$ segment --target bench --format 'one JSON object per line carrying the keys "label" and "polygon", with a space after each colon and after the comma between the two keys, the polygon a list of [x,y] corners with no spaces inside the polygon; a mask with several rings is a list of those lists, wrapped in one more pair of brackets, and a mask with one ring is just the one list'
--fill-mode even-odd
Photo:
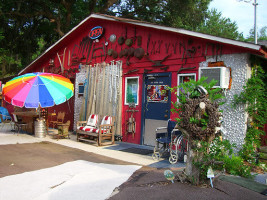
{"label": "bench", "polygon": [[95,143],[99,146],[114,144],[114,117],[110,116],[103,116],[103,117],[99,126],[98,127],[98,122],[99,116],[94,114],[95,115],[90,115],[87,121],[78,121],[77,124],[76,135],[77,133],[77,141],[83,141]]}

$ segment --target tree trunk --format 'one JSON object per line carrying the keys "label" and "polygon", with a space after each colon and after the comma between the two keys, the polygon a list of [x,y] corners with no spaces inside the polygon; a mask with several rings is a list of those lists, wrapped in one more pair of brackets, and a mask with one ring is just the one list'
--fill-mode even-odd
{"label": "tree trunk", "polygon": [[[197,185],[199,184],[199,179],[200,171],[193,163],[194,159],[196,159],[197,153],[197,152],[193,150],[193,146],[195,145],[193,141],[191,140],[190,140],[188,132],[184,129],[178,126],[178,129],[185,135],[188,140],[188,144],[187,159],[186,164],[185,173],[187,177],[187,178],[192,184]],[[197,158],[200,159],[201,157],[201,156]]]}
{"label": "tree trunk", "polygon": [[188,141],[188,146],[189,148],[187,154],[187,159],[185,172],[187,176],[188,179],[192,184],[197,185],[199,184],[199,179],[200,171],[193,163],[194,159],[196,158],[197,152],[193,150],[192,146],[193,146],[192,142],[190,141]]}

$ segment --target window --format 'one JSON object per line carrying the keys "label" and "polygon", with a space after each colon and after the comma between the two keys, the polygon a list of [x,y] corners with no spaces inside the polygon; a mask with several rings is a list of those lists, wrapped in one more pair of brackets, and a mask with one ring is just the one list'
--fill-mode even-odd
{"label": "window", "polygon": [[[187,74],[178,74],[178,84],[177,82],[178,87],[181,83],[189,82],[191,80],[196,80],[196,74],[194,73],[189,73]],[[179,93],[184,91],[182,89],[181,87],[177,92],[178,97],[179,95]]]}
{"label": "window", "polygon": [[125,105],[129,105],[129,103],[135,103],[135,105],[138,105],[138,101],[139,97],[138,99],[139,83],[139,77],[126,77],[125,82]]}
{"label": "window", "polygon": [[78,97],[84,96],[84,83],[79,83],[78,90]]}

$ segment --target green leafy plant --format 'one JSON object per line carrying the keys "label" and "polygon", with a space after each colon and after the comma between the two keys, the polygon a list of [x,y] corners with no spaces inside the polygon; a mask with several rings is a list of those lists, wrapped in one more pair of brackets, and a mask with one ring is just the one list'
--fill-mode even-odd
{"label": "green leafy plant", "polygon": [[[199,86],[203,86],[207,91],[209,96],[209,98],[212,102],[223,98],[222,92],[221,88],[212,88],[216,85],[217,81],[213,79],[209,83],[205,81],[209,78],[207,77],[201,77],[199,80],[195,81],[196,80],[191,80],[188,82],[183,83],[176,87],[170,88],[170,91],[176,94],[178,99],[178,102],[172,102],[173,104],[175,109],[180,109],[182,108],[182,104],[186,103],[186,99],[189,98],[196,98],[200,96],[200,93],[195,89]],[[177,90],[180,90],[179,95],[177,95]],[[223,104],[225,102],[220,102],[220,104]]]}
{"label": "green leafy plant", "polygon": [[248,166],[244,164],[244,161],[242,157],[234,155],[230,155],[232,156],[226,156],[223,158],[224,166],[225,170],[229,173],[233,175],[236,175],[248,178],[252,176],[251,173],[251,167]]}
{"label": "green leafy plant", "polygon": [[261,66],[255,65],[252,70],[252,76],[248,80],[244,87],[244,91],[239,94],[241,95],[236,95],[234,99],[233,105],[234,107],[240,104],[246,104],[246,110],[249,116],[247,134],[246,132],[245,142],[241,151],[240,152],[241,156],[248,161],[253,162],[256,158],[256,150],[260,145],[260,136],[264,134],[263,127],[267,122],[267,94],[266,96],[267,86],[266,80],[267,76]]}
{"label": "green leafy plant", "polygon": [[202,127],[202,130],[205,130],[207,127],[208,122],[209,118],[206,112],[204,114],[204,118],[199,119],[193,118],[195,117],[190,117],[190,123],[196,124],[201,127]]}
{"label": "green leafy plant", "polygon": [[228,140],[221,140],[221,137],[217,137],[210,143],[201,140],[200,145],[198,145],[195,150],[202,156],[200,160],[197,156],[195,159],[194,163],[200,170],[200,178],[205,179],[209,167],[210,167],[214,170],[224,171],[228,173],[233,175],[237,175],[245,177],[251,177],[251,168],[245,165],[242,157],[233,154],[233,150],[236,146],[235,144],[231,144]]}
{"label": "green leafy plant", "polygon": [[[244,161],[242,157],[233,154],[233,149],[237,145],[232,144],[227,140],[223,140],[219,137],[215,137],[215,130],[213,135],[208,135],[205,137],[211,139],[203,139],[203,137],[199,137],[200,139],[194,139],[193,134],[188,134],[190,143],[189,145],[191,149],[195,152],[192,161],[193,165],[198,168],[199,172],[198,170],[200,180],[206,180],[208,167],[212,167],[213,170],[226,171],[226,172],[234,175],[238,175],[246,177],[250,177],[250,169],[248,166],[244,165]],[[179,91],[178,100],[177,102],[173,102],[174,107],[172,110],[173,112],[177,112],[180,116],[185,116],[183,111],[188,111],[190,105],[188,103],[190,99],[194,99],[199,97],[202,95],[195,89],[199,86],[203,86],[207,90],[208,94],[208,99],[213,103],[218,102],[222,105],[224,103],[222,100],[224,97],[221,88],[212,88],[217,82],[213,80],[209,83],[206,82],[207,78],[203,76],[200,80],[196,81],[192,80],[188,82],[180,84],[177,88],[170,88],[171,92],[175,92],[177,95],[177,90]],[[197,117],[193,115],[188,119],[189,123],[188,127],[193,124],[199,127],[203,130],[207,129],[209,121],[210,114],[207,109],[205,112],[201,114],[201,118]],[[183,123],[185,123],[184,119],[182,118],[177,120],[179,126]],[[191,182],[199,179],[196,176],[192,175]]]}
{"label": "green leafy plant", "polygon": [[[216,85],[217,81],[218,80],[212,80],[208,83],[207,81],[208,77],[201,77],[200,79],[196,81],[192,79],[188,82],[183,83],[176,87],[170,88],[169,88],[171,92],[176,94],[178,99],[178,101],[172,102],[173,106],[174,107],[170,110],[179,114],[179,113],[185,109],[184,104],[185,104],[187,99],[190,98],[196,98],[200,96],[200,92],[195,89],[199,86],[203,87],[207,90],[209,99],[211,100],[211,102],[217,101],[219,105],[221,105],[225,103],[221,99],[225,98],[222,93],[222,89],[220,88],[212,88]],[[198,120],[193,117],[190,118],[190,122],[196,124],[200,125],[204,131],[207,127],[207,125],[209,118],[208,114],[205,111],[204,116],[201,120]],[[178,124],[180,123],[182,119],[180,118],[175,119],[177,120]],[[178,92],[179,90],[179,96],[178,94],[177,90]]]}

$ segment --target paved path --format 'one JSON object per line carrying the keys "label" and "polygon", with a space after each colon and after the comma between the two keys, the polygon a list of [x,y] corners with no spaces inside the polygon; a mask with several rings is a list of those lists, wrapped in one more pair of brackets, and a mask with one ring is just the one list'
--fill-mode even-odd
{"label": "paved path", "polygon": [[[119,142],[111,146],[98,147],[94,145],[75,141],[77,140],[75,135],[71,135],[71,139],[59,139],[59,140],[51,138],[49,135],[44,138],[37,138],[33,136],[25,134],[21,134],[17,135],[7,129],[8,130],[0,130],[0,138],[4,136],[6,140],[0,140],[0,145],[3,144],[32,143],[45,141],[66,146],[79,149],[87,152],[91,152],[97,154],[124,161],[133,163],[144,166],[149,166],[159,168],[181,168],[186,165],[183,163],[178,163],[173,165],[169,163],[167,159],[162,159],[158,161],[153,160],[150,155],[143,155],[124,152],[119,150],[133,147],[138,148],[143,148],[154,149],[151,147],[149,147],[127,143],[121,143]],[[52,135],[54,130],[50,129],[48,134]]]}
{"label": "paved path", "polygon": [[[72,139],[62,139],[58,140],[48,137],[42,138],[38,138],[25,134],[16,135],[5,130],[0,131],[0,149],[1,155],[6,155],[0,157],[0,177],[13,177],[8,175],[41,170],[63,165],[67,163],[79,160],[84,160],[81,162],[89,162],[85,165],[90,165],[90,162],[99,163],[111,164],[115,166],[119,165],[130,166],[142,166],[142,169],[130,171],[129,174],[134,173],[127,182],[123,179],[123,184],[118,183],[109,188],[108,195],[113,188],[111,200],[138,199],[194,199],[243,199],[260,199],[266,199],[265,196],[235,184],[219,180],[214,181],[214,188],[207,187],[201,188],[182,183],[176,182],[172,184],[163,177],[164,168],[171,168],[175,173],[183,169],[185,163],[179,163],[176,165],[170,165],[167,160],[155,161],[149,156],[127,153],[119,150],[130,147],[149,148],[138,146],[132,144],[120,143],[107,147],[99,147],[75,141],[75,136],[72,135]],[[65,199],[65,197],[55,195],[50,189],[55,187],[60,194],[64,193],[64,189],[60,190],[66,186],[64,180],[61,183],[48,185],[49,193],[42,194],[42,198],[38,196],[39,199]],[[71,188],[75,188],[75,184],[80,184],[80,180],[90,178],[85,178],[88,174],[73,175],[82,178],[68,182],[69,186],[67,190]],[[110,183],[103,178],[97,177],[95,181],[103,179],[104,181],[102,185],[105,189],[105,184]],[[83,199],[88,199],[89,194],[80,191],[80,193],[88,194]],[[105,199],[109,196],[102,197],[100,194],[99,199]],[[72,199],[82,199],[74,196]],[[101,190],[94,193],[101,193]],[[4,179],[0,178],[0,183]],[[9,184],[4,183],[7,187]],[[98,198],[97,194],[94,199]],[[114,174],[118,173],[114,171]],[[155,168],[149,167],[154,166]]]}

